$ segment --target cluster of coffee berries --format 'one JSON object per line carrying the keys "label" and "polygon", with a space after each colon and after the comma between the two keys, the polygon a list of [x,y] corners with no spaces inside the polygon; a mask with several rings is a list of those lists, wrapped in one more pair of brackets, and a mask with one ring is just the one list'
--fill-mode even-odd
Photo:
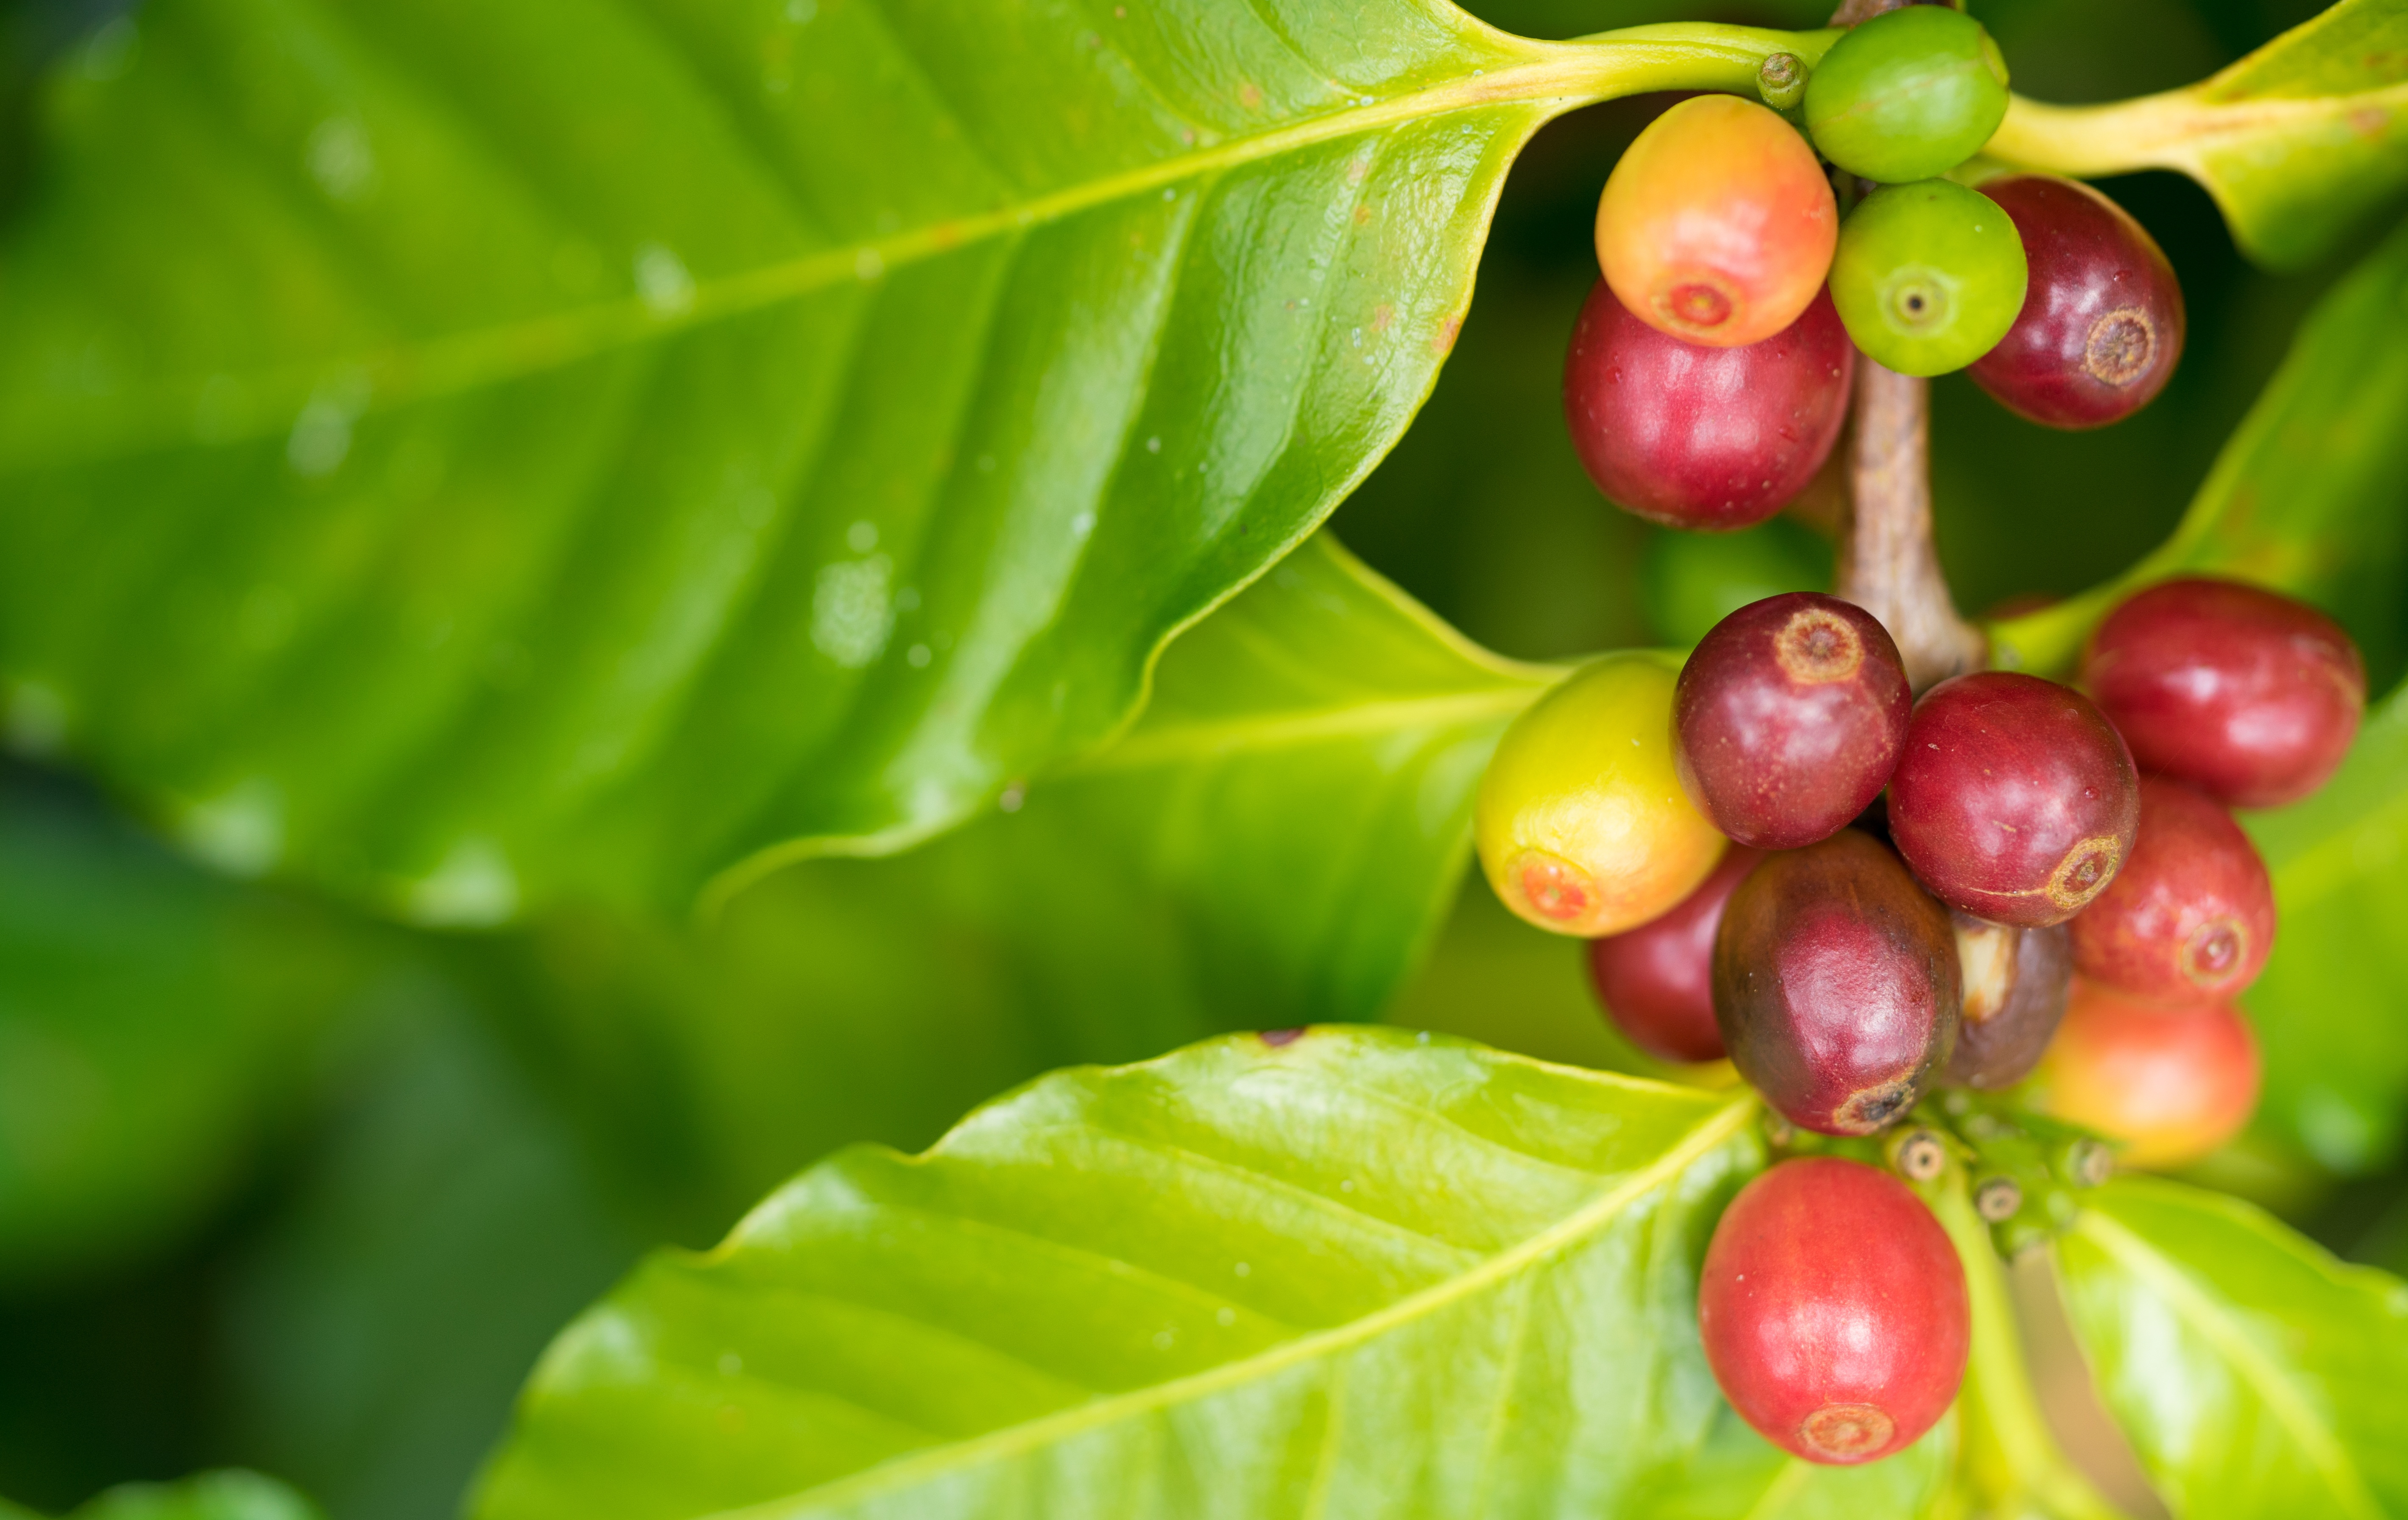
{"label": "cluster of coffee berries", "polygon": [[1600,279],[1579,315],[1565,370],[1565,410],[1581,460],[1604,494],[1634,513],[1674,526],[1725,531],[1760,522],[1799,494],[1828,456],[1842,427],[1857,351],[1901,374],[1930,375],[1961,368],[2011,410],[2051,426],[2096,427],[2130,414],[2156,395],[2176,366],[2185,335],[2181,294],[2171,266],[2146,231],[2100,194],[2069,180],[2029,174],[1990,179],[1974,190],[1944,179],[1985,142],[2007,108],[2006,67],[1979,23],[1943,6],[1890,10],[1848,31],[1799,87],[1803,64],[1778,53],[1760,77],[1767,105],[1714,94],[1676,104],[1641,134],[1607,179],[1596,221]]}
{"label": "cluster of coffee berries", "polygon": [[[1891,635],[1861,608],[1815,593],[1776,595],[1731,613],[1679,666],[1653,653],[1607,657],[1578,671],[1510,727],[1479,792],[1475,829],[1484,869],[1502,900],[1541,927],[1588,937],[1596,985],[1611,1015],[1636,1045],[1672,1061],[1728,1059],[1786,1124],[1825,1136],[1870,1136],[1906,1115],[1935,1083],[1996,1090],[2042,1072],[2029,1096],[2046,1114],[2105,1133],[2136,1165],[2179,1165],[2223,1142],[2246,1119],[2258,1088],[2255,1046],[2231,1000],[2263,967],[2275,925],[2267,870],[2226,808],[2287,803],[2320,786],[2346,752],[2364,705],[2364,672],[2349,638],[2318,611],[2263,589],[2184,579],[2131,595],[2100,625],[2075,687],[2005,670],[1963,674],[1914,697]],[[1963,1359],[1963,1282],[1937,1226],[1894,1178],[1850,1160],[1782,1162],[1741,1195],[1716,1236],[1700,1300],[1709,1353],[1735,1406],[1776,1442],[1818,1461],[1867,1461],[1917,1438],[1945,1406]],[[1844,1205],[1870,1221],[1894,1212],[1919,1225],[1856,1227],[1844,1251],[1803,1223]],[[1883,1330],[1862,1355],[1816,1345],[1846,1325]],[[1744,1349],[1778,1341],[1797,1353],[1783,1360]]]}

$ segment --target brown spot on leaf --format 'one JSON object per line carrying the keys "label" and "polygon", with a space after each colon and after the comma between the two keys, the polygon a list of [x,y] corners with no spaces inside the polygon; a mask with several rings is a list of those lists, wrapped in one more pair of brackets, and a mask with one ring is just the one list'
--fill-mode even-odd
{"label": "brown spot on leaf", "polygon": [[1395,313],[1393,306],[1384,302],[1374,307],[1371,316],[1370,330],[1375,334],[1384,332],[1393,322]]}
{"label": "brown spot on leaf", "polygon": [[1249,110],[1260,109],[1265,95],[1259,86],[1251,81],[1245,81],[1240,83],[1238,93],[1238,97],[1242,107]]}
{"label": "brown spot on leaf", "polygon": [[1432,337],[1430,345],[1433,352],[1442,355],[1449,352],[1460,328],[1462,319],[1459,314],[1449,316],[1442,321]]}
{"label": "brown spot on leaf", "polygon": [[1275,1048],[1283,1047],[1295,1042],[1303,1037],[1308,1030],[1299,1026],[1262,1031],[1258,1037],[1265,1045]]}

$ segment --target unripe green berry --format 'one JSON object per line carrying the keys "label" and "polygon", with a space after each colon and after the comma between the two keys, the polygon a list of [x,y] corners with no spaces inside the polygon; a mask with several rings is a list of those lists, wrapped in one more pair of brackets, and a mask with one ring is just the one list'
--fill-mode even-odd
{"label": "unripe green berry", "polygon": [[1858,205],[1842,225],[1829,280],[1833,300],[1853,340],[1864,353],[1893,371],[1928,377],[1960,368],[1985,354],[2013,327],[2025,298],[2028,270],[2019,235],[2006,212],[1989,198],[1947,180],[1932,179],[1878,190]]}
{"label": "unripe green berry", "polygon": [[1944,174],[1977,152],[2000,124],[2008,105],[2008,71],[1996,45],[1977,22],[1943,6],[1914,5],[1880,15],[1855,27],[1836,42],[1813,72],[1803,105],[1809,133],[1820,152],[1846,171],[1885,183],[1903,183]]}
{"label": "unripe green berry", "polygon": [[1727,843],[1681,789],[1670,731],[1675,667],[1658,655],[1636,653],[1606,657],[1576,672],[1519,716],[1504,735],[1479,787],[1474,833],[1483,868],[1500,899],[1526,920],[1555,932],[1591,937],[1621,932],[1655,918],[1678,904],[1712,872]]}

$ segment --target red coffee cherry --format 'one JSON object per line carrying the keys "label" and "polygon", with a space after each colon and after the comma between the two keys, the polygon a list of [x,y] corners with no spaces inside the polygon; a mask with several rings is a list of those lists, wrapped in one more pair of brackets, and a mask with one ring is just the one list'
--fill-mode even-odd
{"label": "red coffee cherry", "polygon": [[1943,1229],[1906,1184],[1882,1169],[1838,1157],[1808,1157],[1779,1163],[1742,1187],[1718,1223],[1705,1256],[1698,1287],[1698,1320],[1704,1352],[1719,1385],[1737,1412],[1770,1441],[1802,1458],[1823,1464],[1858,1464],[1886,1455],[1918,1440],[1948,1409],[1962,1381],[1970,1348],[1970,1308],[1963,1269]]}
{"label": "red coffee cherry", "polygon": [[2013,175],[1985,182],[1978,188],[2005,210],[2021,236],[2028,268],[2028,293],[2017,319],[2003,339],[1968,369],[1974,381],[2008,409],[2034,422],[2061,428],[2090,428],[2119,421],[2155,398],[2177,366],[2185,338],[2185,311],[2178,281],[2163,252],[2138,222],[2096,189],[2050,175]]}
{"label": "red coffee cherry", "polygon": [[1952,914],[1960,972],[1960,1024],[1956,1045],[1942,1078],[1947,1083],[1985,1090],[2001,1090],[2025,1078],[2040,1061],[2065,1014],[2073,968],[2071,936],[2066,925],[2027,929],[1980,919],[1958,911]]}
{"label": "red coffee cherry", "polygon": [[2142,782],[2140,825],[2132,853],[2110,887],[2070,923],[2075,965],[2085,976],[2139,997],[2173,1003],[2237,997],[2259,975],[2272,946],[2277,918],[2270,877],[2252,842],[2218,803],[2167,777],[2148,777]]}
{"label": "red coffee cherry", "polygon": [[1812,593],[1789,593],[1756,601],[1725,618],[1698,644],[1682,669],[1674,697],[1676,760],[1684,787],[1719,830],[1741,843],[1766,849],[1796,848],[1828,837],[1859,815],[1882,791],[1899,759],[1914,701],[1896,644],[1877,619],[1848,602]]}
{"label": "red coffee cherry", "polygon": [[1775,1109],[1803,1127],[1828,1134],[1859,1135],[1876,1131],[1910,1109],[1951,1054],[1959,1022],[1957,961],[1948,912],[1919,887],[1890,851],[1863,831],[1844,829],[1809,848],[1770,855],[1740,883],[1725,911],[1713,958],[1713,999],[1717,1025],[1732,1063]]}
{"label": "red coffee cherry", "polygon": [[2240,1131],[2255,1108],[2260,1081],[2259,1054],[2247,1023],[2229,1002],[2177,1007],[2143,1002],[2077,976],[2066,1017],[2040,1068],[2036,1089],[2044,1111],[2122,1142],[2120,1160],[2143,1168],[2175,1168],[2201,1158]]}
{"label": "red coffee cherry", "polygon": [[1756,850],[1731,848],[1706,881],[1671,911],[1633,930],[1592,940],[1588,949],[1592,980],[1600,999],[1616,1026],[1641,1050],[1660,1059],[1690,1063],[1719,1060],[1726,1053],[1714,1019],[1712,992],[1712,959],[1717,931],[1729,896],[1762,856]]}
{"label": "red coffee cherry", "polygon": [[1826,292],[1791,325],[1759,341],[1739,347],[1706,347],[1670,336],[1633,316],[1601,280],[1582,308],[1566,363],[1563,404],[1575,448],[1592,480],[1610,499],[1635,514],[1668,526],[1703,530],[1733,530],[1763,521],[1801,492],[1827,458],[1846,417],[1855,351]]}
{"label": "red coffee cherry", "polygon": [[1624,306],[1643,322],[1692,343],[1734,347],[1756,343],[1790,326],[1813,301],[1830,265],[1839,225],[1835,197],[1813,149],[1778,113],[1727,94],[1706,94],[1679,102],[1644,129],[1612,171],[1599,201],[1595,235],[1601,273]]}
{"label": "red coffee cherry", "polygon": [[1992,671],[1957,677],[1931,688],[1915,706],[1903,753],[1890,783],[1887,806],[1892,839],[1922,882],[1949,905],[1992,921],[2029,927],[2063,923],[2104,890],[2130,851],[2138,818],[2138,776],[2123,740],[2088,700],[2068,687],[2028,675]]}
{"label": "red coffee cherry", "polygon": [[2312,607],[2261,588],[2226,581],[2184,578],[2150,587],[2124,601],[2099,627],[2085,656],[2081,681],[2125,738],[2141,767],[2182,780],[2230,807],[2267,808],[2296,801],[2317,789],[2338,767],[2356,733],[2365,702],[2366,678],[2358,650],[2338,624]]}

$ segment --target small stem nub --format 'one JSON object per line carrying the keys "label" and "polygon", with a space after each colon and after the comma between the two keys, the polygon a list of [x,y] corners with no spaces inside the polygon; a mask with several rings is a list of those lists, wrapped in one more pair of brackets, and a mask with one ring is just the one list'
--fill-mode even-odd
{"label": "small stem nub", "polygon": [[2062,1169],[2069,1181],[2078,1187],[2089,1188],[2101,1185],[2113,1176],[2114,1166],[2114,1154],[2106,1145],[2094,1139],[2083,1138],[2071,1142],[2066,1148]]}
{"label": "small stem nub", "polygon": [[1756,80],[1760,97],[1767,106],[1778,110],[1787,110],[1801,102],[1806,87],[1809,70],[1802,59],[1790,52],[1776,52],[1766,56],[1759,67]]}
{"label": "small stem nub", "polygon": [[1834,594],[1873,613],[1897,641],[1911,685],[1917,691],[1986,664],[1986,640],[1958,615],[1940,566],[1933,540],[1928,475],[1928,382],[1920,378],[1899,375],[1858,354],[1848,473],[1850,488]]}
{"label": "small stem nub", "polygon": [[1976,1212],[1987,1223],[2000,1224],[2011,1219],[2022,1207],[2023,1196],[2021,1187],[2011,1177],[1993,1176],[1981,1183],[1975,1190],[1973,1200]]}
{"label": "small stem nub", "polygon": [[1931,1182],[1940,1176],[1946,1164],[1946,1150],[1939,1136],[1928,1128],[1916,1128],[1906,1133],[1898,1140],[1892,1151],[1892,1163],[1900,1175],[1913,1182]]}

